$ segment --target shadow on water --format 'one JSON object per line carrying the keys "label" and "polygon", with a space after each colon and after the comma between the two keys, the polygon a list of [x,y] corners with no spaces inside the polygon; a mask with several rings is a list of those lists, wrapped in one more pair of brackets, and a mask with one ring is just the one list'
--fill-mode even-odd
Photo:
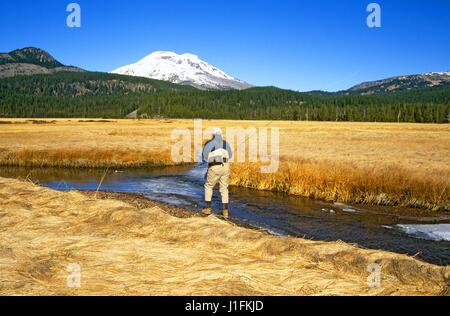
{"label": "shadow on water", "polygon": [[[276,235],[302,237],[315,240],[332,241],[341,240],[350,243],[356,243],[369,249],[379,249],[416,256],[425,261],[440,265],[448,265],[450,261],[450,241],[410,232],[397,228],[403,225],[422,225],[426,219],[422,218],[408,218],[365,210],[337,203],[333,204],[304,198],[288,196],[273,192],[262,192],[239,188],[230,188],[230,209],[232,221],[264,230]],[[198,211],[202,210],[203,192],[203,185],[206,168],[201,166],[193,167],[181,167],[133,170],[108,170],[100,189],[119,192],[140,193],[152,199]],[[106,170],[82,170],[43,168],[39,169],[0,167],[0,177],[29,178],[53,189],[64,190],[96,190]],[[446,236],[450,235],[450,216],[433,222],[434,227]],[[216,191],[212,205],[215,210],[220,210],[220,198]]]}

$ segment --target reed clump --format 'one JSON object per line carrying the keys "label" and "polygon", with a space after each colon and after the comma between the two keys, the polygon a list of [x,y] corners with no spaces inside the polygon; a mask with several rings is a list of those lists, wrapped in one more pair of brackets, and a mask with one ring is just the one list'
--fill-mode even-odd
{"label": "reed clump", "polygon": [[25,149],[17,151],[7,151],[9,150],[0,151],[0,165],[6,166],[29,167],[77,168],[132,168],[153,167],[172,166],[176,165],[171,158],[170,152],[146,151],[133,151],[116,149],[109,150],[93,148],[91,149],[59,149],[37,150],[29,150]]}
{"label": "reed clump", "polygon": [[276,191],[299,196],[336,202],[370,204],[388,206],[400,206],[414,208],[422,208],[440,210],[450,210],[450,190],[449,177],[445,178],[442,174],[436,175],[425,173],[412,173],[397,166],[375,168],[371,169],[345,165],[331,161],[321,162],[307,160],[281,161],[279,170],[272,174],[264,174],[260,173],[261,164],[235,163],[232,168],[231,185],[245,187],[258,190]]}
{"label": "reed clump", "polygon": [[[101,200],[74,192],[59,192],[16,180],[0,178],[0,295],[201,295],[249,296],[268,295],[448,295],[449,267],[439,267],[405,256],[377,250],[366,250],[340,242],[320,242],[294,238],[282,238],[251,230],[211,217],[174,218],[157,207],[144,210],[116,200]],[[369,287],[367,266],[376,262],[381,268],[381,287]],[[67,282],[71,274],[67,267],[74,264],[80,267],[80,287],[69,287]]]}

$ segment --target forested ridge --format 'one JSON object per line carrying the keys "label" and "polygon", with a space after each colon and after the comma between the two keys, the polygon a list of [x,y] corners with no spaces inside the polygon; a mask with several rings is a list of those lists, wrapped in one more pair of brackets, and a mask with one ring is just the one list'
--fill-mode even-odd
{"label": "forested ridge", "polygon": [[0,65],[7,64],[22,63],[33,64],[48,68],[63,67],[64,65],[54,59],[51,55],[44,51],[40,49],[32,47],[27,48],[15,50],[9,53],[0,53]]}
{"label": "forested ridge", "polygon": [[151,79],[93,72],[79,73],[62,72],[49,75],[18,76],[0,80],[0,117],[67,118],[71,117],[90,118],[122,118],[134,110],[138,110],[138,115],[146,117],[225,119],[286,120],[348,121],[448,123],[450,111],[450,86],[372,95],[340,95],[320,92],[310,93],[303,93],[271,87],[260,87],[237,91],[202,91],[194,88]]}
{"label": "forested ridge", "polygon": [[184,92],[172,95],[154,95],[143,100],[138,114],[151,116],[162,115],[170,117],[230,119],[279,120],[347,121],[412,122],[448,123],[450,88],[434,88],[376,96],[340,96],[329,98],[321,98],[302,93],[270,87],[254,88],[241,91],[198,91]]}

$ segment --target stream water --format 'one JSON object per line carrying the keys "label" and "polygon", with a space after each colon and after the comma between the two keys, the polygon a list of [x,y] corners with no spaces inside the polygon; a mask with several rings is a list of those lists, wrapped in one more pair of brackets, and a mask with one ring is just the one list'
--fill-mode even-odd
{"label": "stream water", "polygon": [[[254,227],[276,235],[302,237],[315,240],[330,241],[340,240],[372,249],[381,249],[403,254],[414,255],[424,261],[440,265],[448,265],[450,261],[450,216],[432,217],[408,217],[365,210],[362,206],[357,208],[337,203],[329,203],[272,192],[262,192],[239,188],[230,188],[230,215],[233,222]],[[203,208],[203,185],[206,169],[203,165],[190,168],[170,168],[118,171],[109,171],[99,189],[118,192],[139,193],[156,200],[198,211]],[[35,169],[0,167],[0,177],[25,177],[30,174],[30,178],[49,188],[60,190],[96,190],[104,174],[102,170]],[[221,207],[219,193],[215,192],[213,207],[217,212]]]}

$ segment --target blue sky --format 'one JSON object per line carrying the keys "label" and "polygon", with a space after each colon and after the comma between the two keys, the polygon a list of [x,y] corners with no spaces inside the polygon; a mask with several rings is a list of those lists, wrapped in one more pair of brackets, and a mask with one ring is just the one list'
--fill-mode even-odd
{"label": "blue sky", "polygon": [[[32,46],[44,49],[64,64],[75,65],[88,70],[109,71],[137,61],[154,51],[164,50],[196,54],[202,59],[232,75],[253,84],[263,86],[270,85],[301,91],[306,91],[318,89],[332,91],[346,89],[361,82],[398,75],[450,70],[450,0],[374,0],[370,1],[352,0],[339,1],[333,0],[258,1],[250,0],[167,1],[139,0],[40,0],[2,0],[0,4],[0,52],[8,52],[15,49]],[[68,28],[66,24],[66,6],[71,2],[77,2],[82,8],[82,27],[78,29]],[[366,24],[366,7],[371,1],[381,4],[382,28],[369,28]]]}

